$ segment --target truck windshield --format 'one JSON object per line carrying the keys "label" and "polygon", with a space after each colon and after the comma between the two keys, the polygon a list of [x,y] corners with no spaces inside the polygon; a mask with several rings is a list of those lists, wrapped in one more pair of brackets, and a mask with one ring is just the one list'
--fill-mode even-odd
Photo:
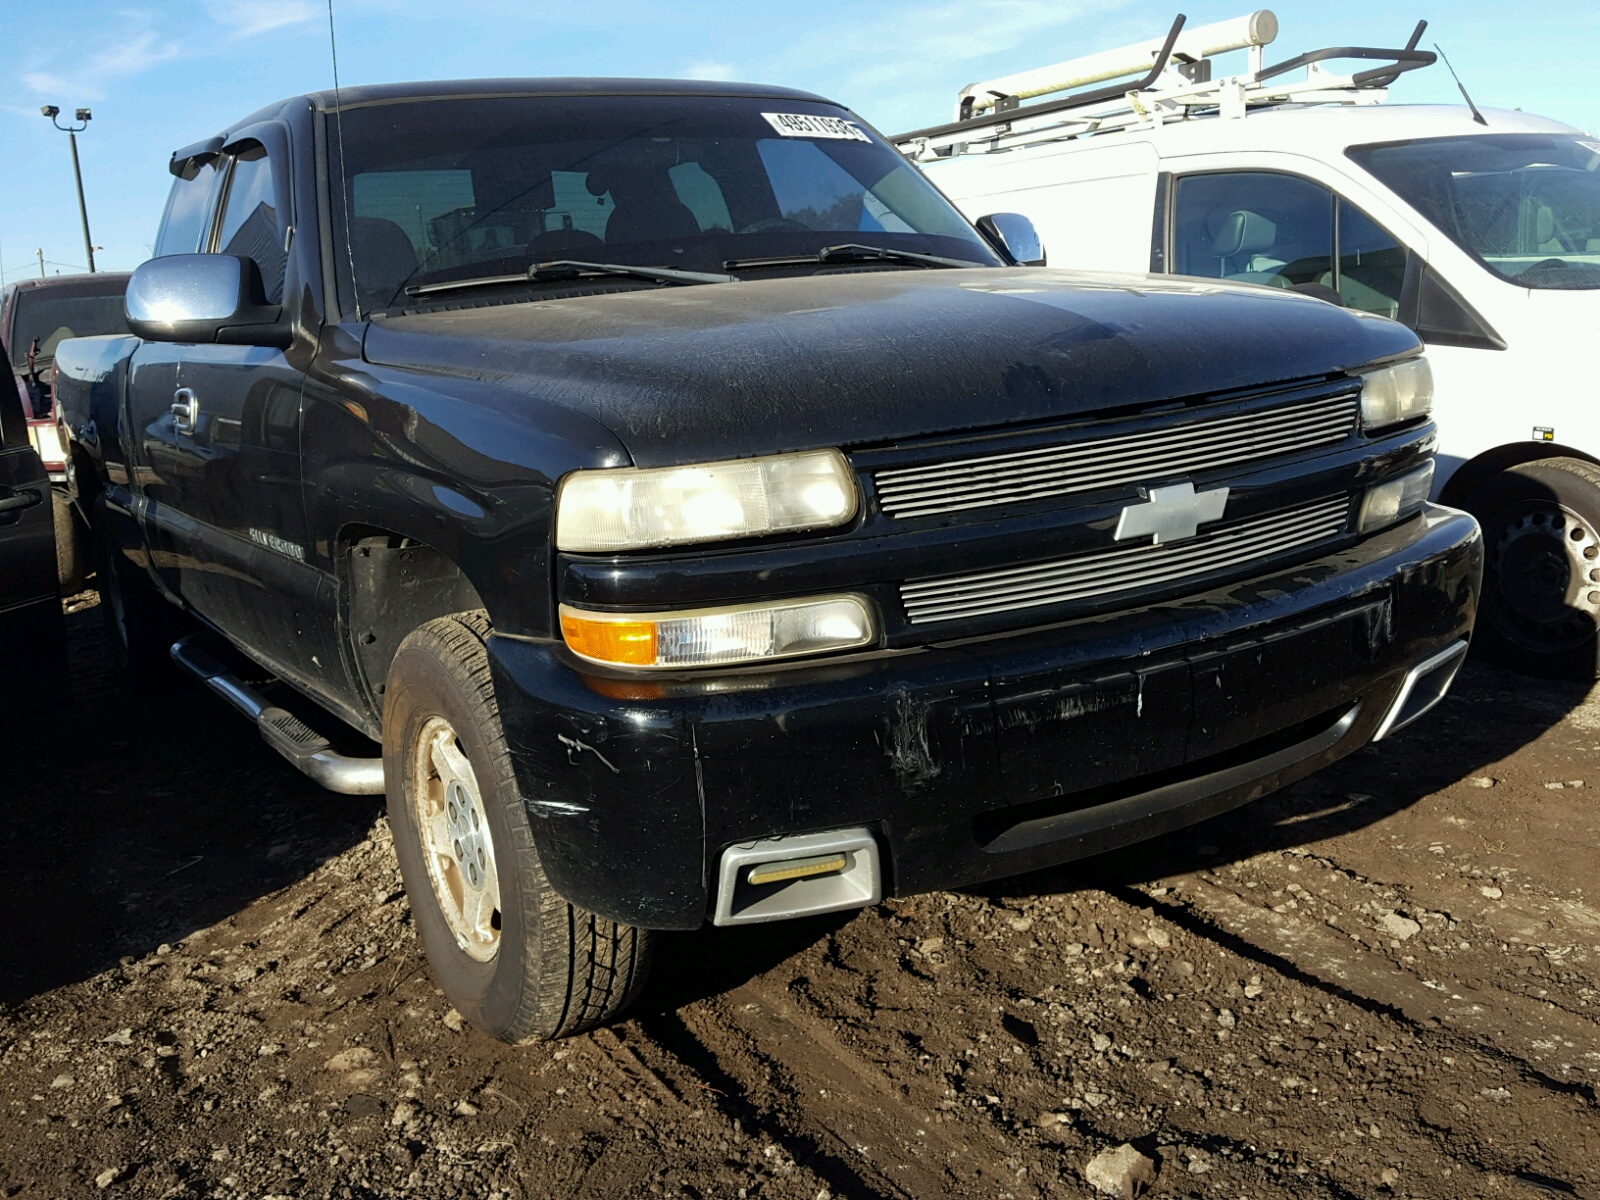
{"label": "truck windshield", "polygon": [[1443,232],[1497,275],[1520,286],[1535,289],[1600,290],[1600,141],[1575,134],[1487,134],[1352,147],[1349,156],[1407,201]]}
{"label": "truck windshield", "polygon": [[[578,260],[716,273],[730,260],[808,255],[840,243],[862,243],[994,266],[1001,261],[965,220],[900,154],[838,107],[787,98],[578,95],[447,99],[353,108],[327,126],[334,188],[343,177],[349,192],[331,205],[337,237],[346,239],[346,211],[350,270],[339,271],[346,308],[353,282],[363,312],[406,301],[405,288],[523,271],[537,261]],[[559,285],[617,287],[616,276]],[[347,170],[338,169],[341,139]]]}
{"label": "truck windshield", "polygon": [[128,333],[121,290],[112,295],[51,295],[39,293],[20,292],[16,301],[16,311],[9,351],[12,367],[16,372],[26,370],[29,349],[35,337],[40,345],[36,363],[52,360],[59,341],[72,337]]}

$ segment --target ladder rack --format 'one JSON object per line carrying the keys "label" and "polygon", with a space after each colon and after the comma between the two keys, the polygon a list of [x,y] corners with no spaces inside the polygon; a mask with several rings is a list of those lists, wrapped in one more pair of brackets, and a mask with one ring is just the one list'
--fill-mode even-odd
{"label": "ladder rack", "polygon": [[[1095,65],[1149,55],[1152,63],[1140,78],[1079,90],[1058,98],[1030,103],[994,85],[974,84],[962,90],[955,121],[897,135],[889,139],[914,162],[965,154],[987,153],[1131,128],[1148,128],[1206,113],[1239,120],[1251,109],[1290,104],[1374,105],[1384,102],[1388,88],[1401,74],[1434,64],[1437,55],[1417,48],[1428,22],[1419,21],[1406,45],[1398,48],[1343,46],[1312,51],[1269,66],[1263,64],[1262,47],[1276,32],[1276,19],[1266,11],[1182,36],[1186,18],[1178,14],[1163,41],[1098,55],[995,82],[1001,85],[1051,79],[1094,79]],[[1214,81],[1209,54],[1249,48],[1250,70]],[[1323,65],[1340,60],[1376,61],[1378,65],[1341,75]],[[1047,82],[1023,88],[1029,97],[1061,88]],[[1281,77],[1303,69],[1304,78],[1286,81]],[[1116,73],[1127,77],[1137,70],[1122,69]],[[1184,52],[1201,44],[1198,54]],[[1237,38],[1224,35],[1246,29]]]}

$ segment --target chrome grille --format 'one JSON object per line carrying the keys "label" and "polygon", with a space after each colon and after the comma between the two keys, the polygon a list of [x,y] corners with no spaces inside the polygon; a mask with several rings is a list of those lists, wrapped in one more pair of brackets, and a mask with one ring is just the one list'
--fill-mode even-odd
{"label": "chrome grille", "polygon": [[1349,497],[1341,496],[1298,508],[1235,523],[1182,543],[1125,545],[1012,568],[904,583],[899,590],[908,620],[916,626],[1106,596],[1135,589],[1167,584],[1245,565],[1329,539],[1347,528]]}
{"label": "chrome grille", "polygon": [[1360,393],[1353,391],[1286,404],[1278,408],[1191,421],[1177,426],[1015,452],[980,456],[915,467],[881,470],[874,475],[882,511],[894,518],[904,519],[1028,501],[1132,483],[1148,483],[1164,477],[1192,475],[1212,469],[1342,441],[1356,428]]}

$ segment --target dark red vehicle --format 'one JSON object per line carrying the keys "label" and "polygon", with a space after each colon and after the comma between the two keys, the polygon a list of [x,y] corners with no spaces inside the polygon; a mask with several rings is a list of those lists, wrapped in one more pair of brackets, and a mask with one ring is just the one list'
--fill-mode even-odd
{"label": "dark red vehicle", "polygon": [[82,590],[87,573],[87,528],[83,516],[75,512],[66,487],[68,463],[53,411],[54,356],[57,345],[66,338],[128,333],[122,302],[129,275],[125,271],[20,280],[7,286],[0,296],[0,346],[4,349],[26,421],[29,441],[38,453],[49,475],[55,530],[58,585],[64,595]]}

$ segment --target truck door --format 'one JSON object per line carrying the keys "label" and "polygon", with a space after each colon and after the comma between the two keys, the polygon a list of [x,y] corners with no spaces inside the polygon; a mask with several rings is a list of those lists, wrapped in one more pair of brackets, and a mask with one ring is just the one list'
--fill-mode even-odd
{"label": "truck door", "polygon": [[[309,564],[299,456],[300,418],[304,365],[291,362],[283,348],[203,343],[186,347],[180,362],[173,409],[190,463],[181,504],[193,538],[192,562],[182,582],[183,597],[206,619],[239,643],[269,657],[282,674],[317,691],[330,684],[319,676],[325,667],[343,670],[319,653],[311,611],[323,575]],[[252,259],[259,267],[268,303],[283,303],[292,286],[287,248],[292,226],[287,134],[276,124],[256,128],[224,149],[225,182],[211,249]]]}
{"label": "truck door", "polygon": [[44,467],[29,442],[19,394],[8,371],[0,386],[0,677],[14,688],[18,711],[68,698],[64,627],[57,582],[50,486]]}
{"label": "truck door", "polygon": [[[164,589],[177,595],[182,589],[183,564],[192,558],[183,509],[184,496],[192,489],[187,475],[199,465],[174,410],[178,364],[188,347],[171,342],[141,342],[131,358],[126,388],[125,441],[122,447],[106,447],[108,461],[122,460],[125,469],[120,474],[113,465],[107,496],[107,518],[120,527],[130,514],[137,516],[142,535],[122,527],[115,530],[118,543],[133,548],[141,538],[149,550],[149,563]],[[221,175],[216,154],[186,158],[178,166],[152,257],[194,253],[206,246],[214,216],[214,198]]]}

